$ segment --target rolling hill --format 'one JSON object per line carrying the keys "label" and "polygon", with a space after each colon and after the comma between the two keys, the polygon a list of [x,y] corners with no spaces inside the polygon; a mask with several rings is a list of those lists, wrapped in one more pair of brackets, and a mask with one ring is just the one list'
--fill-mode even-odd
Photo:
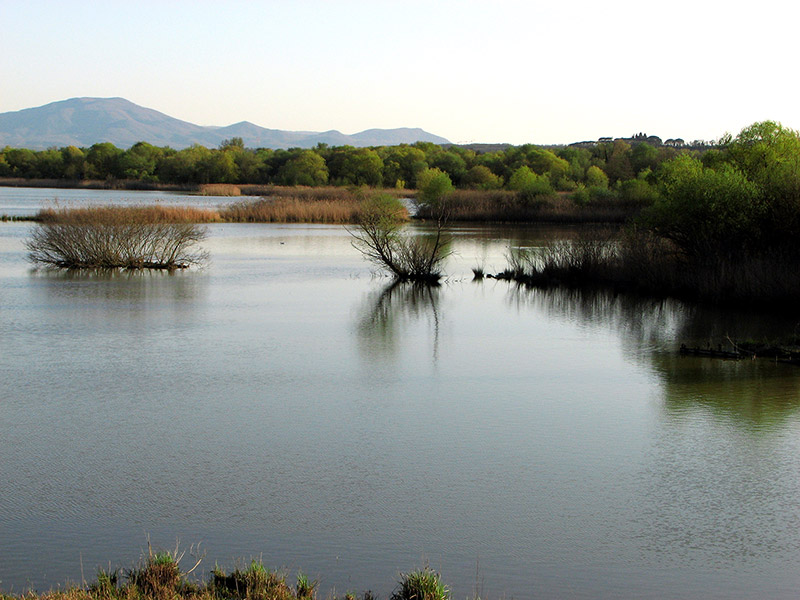
{"label": "rolling hill", "polygon": [[334,130],[323,132],[289,131],[266,128],[244,121],[223,127],[200,126],[133,103],[123,98],[91,98],[85,97],[54,102],[43,106],[0,114],[0,147],[7,146],[39,150],[54,146],[59,147],[71,145],[86,147],[99,142],[110,142],[121,148],[127,148],[142,140],[157,146],[168,146],[178,149],[197,144],[215,148],[224,140],[234,137],[241,137],[247,147],[287,148],[292,147],[310,148],[318,144],[363,146],[390,145],[427,141],[439,144],[450,143],[445,139],[417,128],[371,129],[351,135]]}

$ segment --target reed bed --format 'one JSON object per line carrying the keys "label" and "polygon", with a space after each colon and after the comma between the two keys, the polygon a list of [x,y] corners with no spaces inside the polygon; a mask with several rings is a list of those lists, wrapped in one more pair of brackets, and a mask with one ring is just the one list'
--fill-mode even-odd
{"label": "reed bed", "polygon": [[353,224],[358,222],[361,214],[361,200],[355,197],[351,199],[327,200],[310,199],[301,197],[263,198],[256,201],[240,202],[220,210],[221,219],[230,222],[269,223],[315,223],[338,224]]}
{"label": "reed bed", "polygon": [[223,196],[234,197],[242,195],[239,185],[215,183],[216,184],[201,184],[198,190],[198,194],[204,196]]}
{"label": "reed bed", "polygon": [[185,206],[167,206],[159,204],[150,205],[118,206],[104,206],[73,208],[51,208],[41,209],[34,218],[38,221],[44,223],[77,224],[105,223],[105,224],[126,222],[137,223],[209,223],[220,222],[222,218],[217,210]]}

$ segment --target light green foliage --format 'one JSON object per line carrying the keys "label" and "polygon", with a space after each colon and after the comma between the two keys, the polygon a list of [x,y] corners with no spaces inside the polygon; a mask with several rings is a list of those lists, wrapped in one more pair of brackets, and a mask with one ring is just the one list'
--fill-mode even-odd
{"label": "light green foliage", "polygon": [[747,179],[742,172],[729,165],[723,165],[718,171],[704,167],[700,161],[688,155],[682,155],[662,166],[661,177],[662,196],[645,216],[647,224],[659,234],[671,240],[689,254],[696,256],[730,256],[740,254],[752,248],[757,242],[761,229],[760,225],[766,209],[758,186]]}
{"label": "light green foliage", "polygon": [[517,169],[510,177],[507,184],[508,188],[517,192],[519,198],[527,203],[539,197],[552,194],[553,190],[549,180],[546,176],[536,174],[528,166],[524,166]]}
{"label": "light green foliage", "polygon": [[446,197],[454,191],[454,187],[448,174],[437,168],[429,168],[420,172],[417,177],[418,194],[417,199],[417,203],[439,210],[435,212],[443,212]]}
{"label": "light green foliage", "polygon": [[736,138],[726,143],[726,153],[729,161],[746,175],[748,179],[760,186],[765,199],[769,204],[771,215],[770,227],[780,236],[791,236],[800,231],[800,133],[784,127],[778,123],[766,121],[746,127]]}
{"label": "light green foliage", "polygon": [[658,195],[657,189],[649,184],[644,178],[638,178],[623,182],[619,182],[618,193],[620,200],[630,203],[637,204],[643,204],[647,205],[651,204],[657,199]]}
{"label": "light green foliage", "polygon": [[588,187],[595,188],[608,189],[609,181],[608,176],[599,167],[592,165],[586,171],[586,184]]}
{"label": "light green foliage", "polygon": [[309,600],[315,597],[315,594],[318,584],[317,580],[310,581],[307,576],[300,571],[297,576],[296,591],[296,599],[307,599]]}

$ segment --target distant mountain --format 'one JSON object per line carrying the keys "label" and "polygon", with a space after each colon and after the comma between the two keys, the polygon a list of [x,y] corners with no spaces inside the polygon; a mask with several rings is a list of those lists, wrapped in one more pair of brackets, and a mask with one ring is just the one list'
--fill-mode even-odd
{"label": "distant mountain", "polygon": [[394,145],[419,141],[447,144],[448,140],[417,128],[373,129],[350,135],[334,130],[324,132],[288,131],[264,128],[246,121],[222,127],[205,127],[177,119],[152,109],[142,107],[122,98],[75,98],[19,111],[0,113],[0,147],[7,146],[35,149],[73,145],[87,147],[99,142],[110,142],[121,148],[127,148],[142,140],[157,146],[168,146],[178,149],[195,144],[216,148],[223,140],[241,136],[246,147],[288,148],[293,147],[311,148],[322,142],[332,146],[349,145],[358,147],[384,145]]}

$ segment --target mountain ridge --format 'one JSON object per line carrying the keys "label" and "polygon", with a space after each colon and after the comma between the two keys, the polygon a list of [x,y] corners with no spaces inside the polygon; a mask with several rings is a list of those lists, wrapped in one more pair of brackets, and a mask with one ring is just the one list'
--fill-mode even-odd
{"label": "mountain ridge", "polygon": [[241,137],[246,147],[285,148],[293,147],[310,148],[322,143],[360,147],[429,141],[438,144],[449,144],[448,140],[418,128],[370,129],[350,135],[332,129],[324,132],[282,130],[265,128],[246,120],[224,126],[202,126],[175,118],[154,109],[141,106],[123,98],[76,97],[22,110],[0,113],[0,147],[7,146],[36,150],[73,145],[87,147],[100,142],[110,142],[121,148],[128,148],[140,140],[157,146],[168,146],[179,149],[196,144],[217,148],[226,138]]}

